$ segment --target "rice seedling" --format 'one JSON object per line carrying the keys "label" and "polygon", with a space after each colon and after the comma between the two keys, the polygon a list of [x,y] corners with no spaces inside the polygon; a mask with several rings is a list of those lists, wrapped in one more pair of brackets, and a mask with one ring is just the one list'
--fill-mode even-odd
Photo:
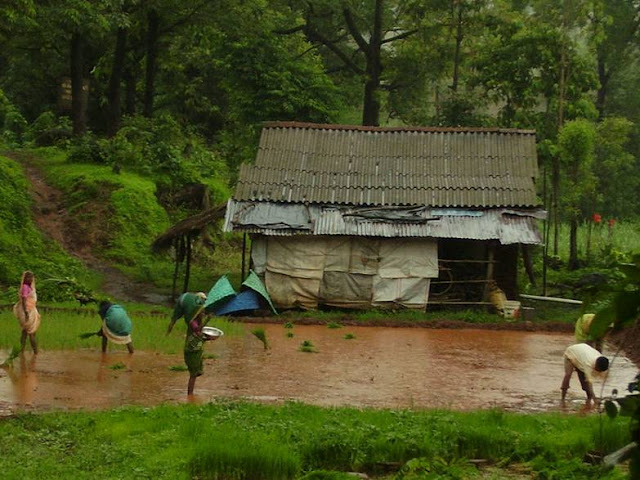
{"label": "rice seedling", "polygon": [[356,339],[354,338],[356,338],[355,334],[351,333],[346,333],[343,338],[346,340]]}
{"label": "rice seedling", "polygon": [[224,435],[219,432],[210,432],[206,441],[197,448],[189,464],[190,475],[195,478],[218,480],[234,479],[241,480],[285,480],[297,478],[301,469],[301,460],[291,448],[285,445],[279,444],[266,437],[235,434],[228,432]]}
{"label": "rice seedling", "polygon": [[187,371],[188,369],[186,365],[179,364],[181,365],[173,365],[169,367],[168,366],[169,370],[179,372]]}
{"label": "rice seedling", "polygon": [[78,336],[81,339],[86,339],[96,335],[98,335],[98,333],[96,332],[85,332],[87,333],[83,333]]}
{"label": "rice seedling", "polygon": [[211,353],[207,353],[203,355],[203,359],[207,360],[211,360],[219,358],[218,355]]}
{"label": "rice seedling", "polygon": [[328,323],[327,326],[330,329],[337,329],[342,328],[342,325],[336,322],[332,321]]}
{"label": "rice seedling", "polygon": [[268,350],[269,346],[264,329],[260,328],[255,328],[251,333],[263,343],[264,350]]}
{"label": "rice seedling", "polygon": [[283,324],[284,328],[289,329],[293,329],[294,326],[292,322],[288,321]]}
{"label": "rice seedling", "polygon": [[126,368],[126,365],[121,362],[116,362],[108,367],[109,369],[114,370],[122,370]]}
{"label": "rice seedling", "polygon": [[0,367],[9,367],[13,365],[13,363],[14,359],[18,357],[22,349],[18,346],[13,346],[9,354],[9,355],[1,365],[0,363]]}
{"label": "rice seedling", "polygon": [[313,344],[310,340],[304,340],[301,345],[300,347],[300,351],[302,352],[309,353],[313,353],[317,352]]}
{"label": "rice seedling", "polygon": [[292,338],[294,337],[294,333],[290,331],[289,330],[286,334],[287,339],[288,338]]}

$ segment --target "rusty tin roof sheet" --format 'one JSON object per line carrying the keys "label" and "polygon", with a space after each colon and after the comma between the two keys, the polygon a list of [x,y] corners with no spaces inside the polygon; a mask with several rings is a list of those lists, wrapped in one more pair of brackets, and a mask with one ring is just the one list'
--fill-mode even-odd
{"label": "rusty tin roof sheet", "polygon": [[227,207],[224,230],[263,234],[269,236],[312,235],[345,235],[383,237],[402,237],[447,238],[478,240],[498,240],[502,244],[540,244],[542,241],[537,222],[545,217],[547,213],[539,209],[525,210],[500,209],[478,210],[452,209],[433,209],[425,207],[413,211],[408,215],[401,215],[408,210],[389,209],[385,217],[367,217],[363,209],[325,205],[319,205],[240,201],[230,200]]}
{"label": "rusty tin roof sheet", "polygon": [[530,207],[539,205],[534,182],[538,175],[535,132],[528,130],[425,128],[385,128],[283,123],[270,123],[263,128],[255,165],[241,165],[234,200],[241,200],[381,206],[386,205],[428,205],[434,207]]}

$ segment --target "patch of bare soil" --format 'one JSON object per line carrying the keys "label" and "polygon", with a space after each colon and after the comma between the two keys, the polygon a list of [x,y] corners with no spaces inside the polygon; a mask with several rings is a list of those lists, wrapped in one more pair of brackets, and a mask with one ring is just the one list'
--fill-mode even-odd
{"label": "patch of bare soil", "polygon": [[101,228],[99,220],[109,217],[104,195],[108,195],[110,191],[98,196],[90,204],[83,207],[83,214],[88,214],[97,221],[78,221],[77,215],[70,213],[65,206],[63,193],[46,182],[43,175],[30,154],[19,152],[2,152],[8,157],[20,163],[30,183],[30,194],[33,200],[33,216],[34,222],[41,232],[56,242],[71,255],[75,257],[89,269],[99,272],[104,279],[100,290],[117,300],[157,304],[166,304],[169,300],[168,295],[158,292],[153,285],[133,281],[119,270],[93,254],[93,247],[105,242],[108,232]]}
{"label": "patch of bare soil", "polygon": [[628,358],[640,366],[640,324],[637,320],[635,326],[627,329],[623,331],[612,334],[609,339],[611,343],[612,343],[623,350]]}

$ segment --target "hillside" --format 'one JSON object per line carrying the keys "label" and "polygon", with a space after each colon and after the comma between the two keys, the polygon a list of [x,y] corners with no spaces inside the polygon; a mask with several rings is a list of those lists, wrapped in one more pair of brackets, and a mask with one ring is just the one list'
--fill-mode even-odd
{"label": "hillside", "polygon": [[[122,185],[130,180],[126,176],[110,181],[95,167],[79,175],[67,166],[48,165],[46,173],[41,158],[26,152],[5,152],[2,161],[5,184],[3,196],[16,202],[17,206],[7,209],[14,214],[9,218],[5,213],[2,226],[8,243],[20,244],[19,254],[2,260],[6,265],[0,280],[8,285],[16,282],[22,269],[33,269],[41,280],[39,287],[46,297],[56,297],[48,286],[46,280],[72,278],[83,284],[89,284],[113,299],[149,303],[166,303],[168,299],[167,291],[153,284],[135,279],[132,267],[153,263],[156,275],[162,270],[170,272],[171,262],[169,258],[152,259],[149,246],[155,236],[169,226],[168,216],[155,201],[152,183],[137,179],[141,186],[129,185],[126,191]],[[61,187],[67,182],[71,185],[71,195],[52,185],[50,180],[54,176]],[[117,205],[118,196],[127,200],[129,205]],[[20,190],[29,192],[29,198],[22,195]],[[128,275],[122,272],[128,267],[132,273]],[[11,226],[20,225],[17,230]]]}

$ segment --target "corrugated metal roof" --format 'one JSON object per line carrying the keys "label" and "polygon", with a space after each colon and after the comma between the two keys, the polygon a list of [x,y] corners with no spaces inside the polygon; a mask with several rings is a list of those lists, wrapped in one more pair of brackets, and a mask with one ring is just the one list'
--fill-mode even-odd
{"label": "corrugated metal roof", "polygon": [[[269,236],[306,234],[313,235],[348,235],[382,237],[402,237],[449,238],[479,240],[497,240],[504,244],[541,244],[542,240],[537,225],[537,219],[544,216],[542,210],[518,211],[503,209],[476,210],[472,211],[462,209],[443,211],[425,208],[418,212],[414,211],[413,221],[396,219],[368,218],[357,208],[325,206],[318,205],[258,203],[267,210],[282,209],[278,216],[281,221],[279,226],[275,229],[271,219],[265,216],[263,225],[256,222],[256,215],[250,214],[252,202],[239,202],[232,199],[228,204],[224,230],[263,234]],[[284,220],[287,215],[292,219],[288,228]],[[300,218],[308,218],[308,224],[301,223]]]}
{"label": "corrugated metal roof", "polygon": [[234,199],[296,203],[301,202],[360,205],[427,205],[435,207],[473,207],[538,206],[534,181],[538,174],[535,139],[535,132],[527,130],[481,129],[395,128],[357,127],[286,123],[269,124],[263,129],[255,165],[241,165]]}

